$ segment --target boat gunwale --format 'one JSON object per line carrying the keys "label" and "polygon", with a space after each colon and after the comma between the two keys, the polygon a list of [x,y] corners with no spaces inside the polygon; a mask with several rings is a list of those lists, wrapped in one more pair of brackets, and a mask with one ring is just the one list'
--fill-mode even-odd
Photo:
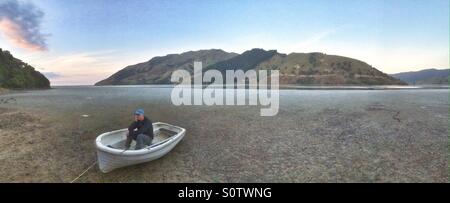
{"label": "boat gunwale", "polygon": [[163,148],[177,140],[181,137],[183,137],[186,131],[185,129],[180,127],[161,122],[156,122],[152,124],[154,125],[158,125],[167,126],[179,129],[180,131],[178,133],[163,141],[161,141],[165,143],[160,144],[156,143],[154,143],[159,145],[152,147],[152,145],[139,150],[129,150],[117,149],[111,148],[105,145],[101,142],[102,138],[108,135],[121,132],[128,131],[128,129],[121,129],[103,133],[99,135],[96,139],[96,144],[97,150],[103,151],[103,152],[115,155],[128,156],[144,155],[150,153],[158,151]]}

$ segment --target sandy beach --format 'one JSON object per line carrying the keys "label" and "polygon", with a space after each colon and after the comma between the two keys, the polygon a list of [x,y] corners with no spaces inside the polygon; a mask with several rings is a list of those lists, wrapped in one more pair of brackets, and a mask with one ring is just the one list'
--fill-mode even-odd
{"label": "sandy beach", "polygon": [[282,90],[280,96],[280,113],[273,117],[260,117],[258,106],[173,106],[170,101],[170,88],[118,87],[60,87],[49,90],[23,91],[0,95],[0,154],[0,182],[69,182],[96,161],[94,140],[101,133],[127,127],[131,121],[133,110],[138,107],[146,108],[147,115],[153,122],[162,121],[187,128],[187,134],[175,149],[164,157],[152,162],[124,168],[105,174],[94,167],[81,177],[77,182],[445,182],[449,182],[448,149],[449,89],[431,90]]}

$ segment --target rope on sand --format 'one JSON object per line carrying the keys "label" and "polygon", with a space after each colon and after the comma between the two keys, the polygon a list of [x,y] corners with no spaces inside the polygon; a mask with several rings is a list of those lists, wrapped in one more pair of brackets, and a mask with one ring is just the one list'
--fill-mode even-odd
{"label": "rope on sand", "polygon": [[[69,183],[74,183],[76,181],[81,177],[94,166],[97,164],[97,161],[96,161],[86,169],[78,176]],[[126,149],[124,150],[119,154],[122,154],[128,150],[129,149]]]}
{"label": "rope on sand", "polygon": [[74,183],[76,181],[81,177],[94,166],[96,165],[97,161],[96,161],[85,170],[77,177],[70,182],[70,183]]}

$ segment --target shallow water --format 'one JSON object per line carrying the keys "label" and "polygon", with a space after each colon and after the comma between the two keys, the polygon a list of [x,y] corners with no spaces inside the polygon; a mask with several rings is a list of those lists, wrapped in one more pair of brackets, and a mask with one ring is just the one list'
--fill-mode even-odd
{"label": "shallow water", "polygon": [[[61,154],[81,153],[74,148],[84,148],[83,155],[78,157],[80,169],[92,162],[95,157],[94,139],[99,133],[124,128],[131,122],[134,109],[143,107],[151,120],[165,122],[181,126],[187,129],[187,133],[183,141],[170,153],[162,159],[149,163],[117,170],[107,174],[102,174],[97,170],[92,171],[81,181],[90,182],[175,182],[182,181],[205,182],[393,182],[448,182],[448,146],[449,88],[388,88],[378,89],[358,87],[353,89],[341,88],[318,90],[300,88],[280,90],[280,104],[279,113],[272,117],[259,117],[261,106],[173,106],[170,99],[171,86],[113,86],[105,87],[81,86],[79,87],[58,87],[48,90],[17,92],[0,96],[0,98],[15,98],[15,102],[0,105],[0,107],[9,107],[42,111],[50,114],[55,118],[54,125],[69,130],[60,134],[65,143],[71,143],[73,150]],[[57,162],[65,163],[64,156],[60,156]],[[70,179],[60,172],[61,180]],[[69,172],[67,176],[74,176]]]}
{"label": "shallow water", "polygon": [[[360,86],[353,86],[319,87],[322,88],[334,88],[321,90],[314,86],[294,86],[298,89],[280,89],[280,105],[282,110],[288,111],[292,108],[299,107],[303,107],[311,110],[337,106],[351,110],[362,105],[379,102],[384,103],[401,105],[405,104],[414,105],[449,105],[449,89],[444,86],[437,86],[431,89],[415,86],[372,86],[368,87]],[[109,86],[105,87],[87,86],[58,87],[48,90],[25,91],[15,92],[11,94],[0,96],[0,98],[14,98],[16,101],[4,105],[37,108],[44,108],[49,111],[53,111],[75,109],[82,107],[90,107],[110,105],[115,105],[142,104],[144,107],[146,104],[171,105],[175,108],[179,107],[172,105],[171,96],[172,87],[167,85],[155,86],[157,85],[149,85],[147,86]],[[236,94],[243,96],[248,91],[238,89]],[[245,106],[230,106],[238,109],[244,109],[252,106],[247,105]],[[203,108],[207,109],[212,107],[204,105],[205,106],[192,106],[196,108]],[[81,111],[88,113],[88,111]]]}

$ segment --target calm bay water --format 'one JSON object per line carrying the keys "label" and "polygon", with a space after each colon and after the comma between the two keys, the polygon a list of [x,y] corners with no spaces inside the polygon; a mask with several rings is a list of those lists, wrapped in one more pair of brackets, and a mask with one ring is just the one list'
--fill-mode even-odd
{"label": "calm bay water", "polygon": [[[288,111],[297,107],[312,108],[319,109],[329,107],[336,107],[352,109],[376,102],[398,105],[406,104],[411,105],[449,105],[449,91],[448,86],[418,87],[412,86],[372,86],[368,87],[362,86],[339,86],[331,87],[309,86],[290,86],[289,89],[280,89],[280,106],[282,110]],[[23,91],[13,93],[8,95],[0,96],[0,98],[14,97],[18,101],[14,104],[22,107],[41,108],[48,108],[49,111],[56,110],[60,110],[75,109],[81,107],[92,107],[108,105],[147,104],[172,105],[171,98],[172,85],[150,86],[109,86],[103,87],[89,86],[55,87],[49,90]],[[236,108],[244,109],[252,106],[233,106]],[[242,96],[245,90],[237,90],[238,94]],[[205,105],[206,109],[210,107]]]}

